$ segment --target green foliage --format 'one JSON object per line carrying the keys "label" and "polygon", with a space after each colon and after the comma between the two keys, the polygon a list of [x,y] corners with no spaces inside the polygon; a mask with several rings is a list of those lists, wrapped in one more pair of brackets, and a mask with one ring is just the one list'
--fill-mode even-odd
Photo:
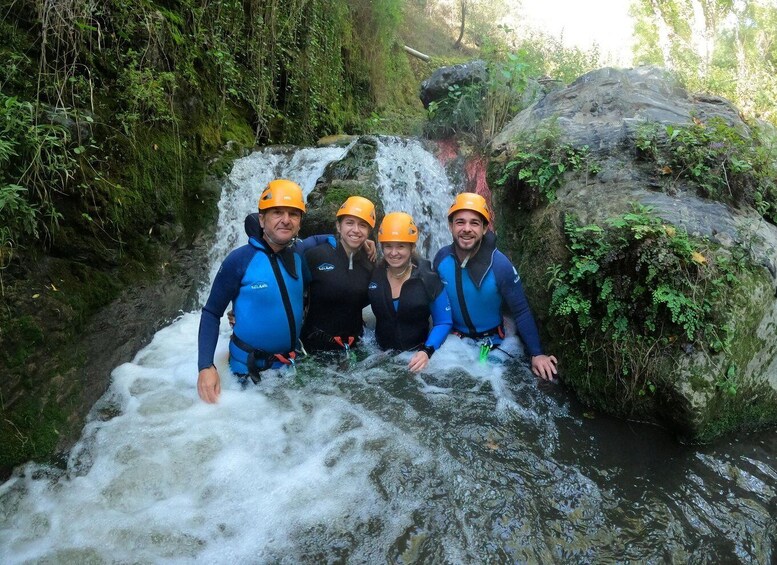
{"label": "green foliage", "polygon": [[[401,99],[400,106],[416,96],[400,77],[412,75],[394,37],[402,17],[402,0],[384,2],[320,0],[275,1],[254,5],[237,0],[202,4],[187,0],[174,5],[152,1],[93,4],[82,0],[52,6],[40,13],[30,0],[13,4],[1,20],[0,81],[4,94],[0,94],[0,176],[3,261],[11,250],[38,240],[50,245],[58,234],[88,231],[101,240],[98,249],[122,251],[127,242],[178,216],[183,208],[191,169],[201,174],[203,167],[189,164],[196,151],[214,152],[230,140],[241,144],[290,142],[307,144],[320,135],[384,127],[388,120],[374,119],[377,100]],[[253,140],[234,124],[237,115],[254,129]]]}
{"label": "green foliage", "polygon": [[677,180],[682,179],[695,186],[700,196],[736,205],[745,204],[752,206],[765,218],[773,223],[777,223],[777,187],[775,177],[777,172],[774,148],[764,143],[756,129],[752,140],[747,138],[719,118],[712,118],[706,123],[697,119],[690,125],[685,127],[647,123],[638,128],[635,139],[638,155],[645,160],[656,164],[657,175],[664,180],[665,190],[672,191]]}
{"label": "green foliage", "polygon": [[463,85],[451,85],[445,98],[430,103],[428,109],[428,122],[426,133],[431,137],[444,137],[455,135],[470,137],[474,143],[484,146],[525,106],[525,92],[529,83],[528,68],[520,53],[507,53],[503,55],[495,52],[490,55],[487,67],[487,76],[486,81]]}
{"label": "green foliage", "polygon": [[431,137],[444,137],[454,135],[470,137],[475,144],[485,147],[507,122],[534,100],[541,87],[534,77],[551,76],[563,82],[570,82],[585,73],[599,66],[599,55],[596,49],[588,51],[563,47],[563,40],[540,34],[535,34],[521,41],[515,41],[515,31],[501,24],[493,27],[491,32],[482,34],[483,46],[481,55],[487,62],[487,75],[485,81],[472,84],[451,85],[447,97],[430,103],[428,110],[428,123],[425,133]]}
{"label": "green foliage", "polygon": [[584,74],[602,66],[601,56],[596,46],[588,50],[583,50],[576,47],[566,47],[563,43],[563,36],[558,38],[538,32],[530,35],[513,47],[518,52],[529,67],[531,76],[546,76],[561,81],[565,84],[569,84]]}
{"label": "green foliage", "polygon": [[136,58],[137,54],[130,50],[131,63],[119,73],[116,86],[122,91],[122,110],[115,116],[128,136],[133,137],[138,123],[171,122],[176,121],[173,103],[173,96],[176,86],[176,75],[171,72],[160,72],[152,68],[139,68]]}
{"label": "green foliage", "polygon": [[0,226],[0,246],[19,245],[34,240],[55,227],[61,216],[54,206],[55,196],[66,191],[74,176],[75,158],[68,128],[52,123],[42,123],[46,116],[36,110],[33,104],[0,93]]}
{"label": "green foliage", "polygon": [[457,84],[448,87],[448,95],[444,98],[430,103],[428,109],[428,122],[425,133],[431,137],[441,138],[453,135],[469,135],[474,137],[483,112],[483,102],[485,86],[479,83],[461,86]]}
{"label": "green foliage", "polygon": [[666,376],[657,368],[660,360],[695,348],[715,353],[729,354],[732,328],[723,315],[738,281],[739,262],[731,260],[723,250],[714,250],[707,241],[690,237],[686,232],[664,223],[647,207],[635,205],[632,212],[608,220],[605,225],[580,225],[572,215],[565,218],[565,229],[570,255],[568,264],[556,264],[548,270],[552,289],[551,312],[562,320],[568,338],[579,343],[584,356],[600,355],[621,392],[620,397],[627,399],[655,390]]}
{"label": "green foliage", "polygon": [[599,173],[600,166],[591,156],[587,146],[578,148],[566,143],[559,143],[557,130],[550,128],[533,133],[515,141],[513,150],[510,158],[501,169],[495,180],[496,186],[505,187],[521,206],[530,209],[534,208],[542,202],[553,202],[556,197],[556,191],[562,186],[564,175],[569,171],[583,172],[587,175]]}
{"label": "green foliage", "polygon": [[[38,214],[38,208],[31,204],[27,196],[27,189],[15,184],[0,186],[0,249],[5,249],[8,254],[8,260],[10,260],[10,254],[16,243],[30,237],[37,238],[38,234],[37,224]],[[7,262],[1,261],[0,268]]]}

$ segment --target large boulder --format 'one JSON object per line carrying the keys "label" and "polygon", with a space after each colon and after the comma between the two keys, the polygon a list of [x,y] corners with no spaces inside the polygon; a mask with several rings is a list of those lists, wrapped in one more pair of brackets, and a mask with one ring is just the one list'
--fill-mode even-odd
{"label": "large boulder", "polygon": [[482,60],[475,60],[469,62],[436,69],[430,77],[422,82],[420,93],[421,101],[426,109],[431,102],[445,98],[449,92],[449,87],[455,85],[462,86],[486,82],[488,76],[486,63]]}
{"label": "large boulder", "polygon": [[[753,132],[733,105],[720,97],[690,95],[665,71],[653,68],[620,69],[606,68],[586,74],[565,89],[552,92],[517,115],[492,142],[492,179],[504,177],[505,165],[515,158],[523,139],[553,128],[556,143],[588,150],[588,158],[596,162],[595,171],[567,171],[552,201],[533,204],[522,197],[530,188],[514,174],[501,191],[501,216],[512,231],[505,240],[519,258],[519,266],[551,351],[562,352],[563,379],[587,403],[608,412],[666,423],[690,440],[703,441],[733,430],[777,422],[777,301],[775,295],[777,264],[777,229],[746,203],[707,198],[678,171],[662,170],[654,163],[645,162],[635,144],[638,130],[646,124],[658,124],[657,132],[720,122],[749,141]],[[693,340],[679,339],[676,347],[660,347],[646,353],[657,357],[651,366],[657,371],[641,388],[629,390],[622,385],[630,378],[607,363],[606,349],[615,345],[595,337],[585,350],[578,346],[582,338],[568,318],[549,312],[554,286],[547,273],[555,264],[567,268],[571,257],[564,221],[572,215],[582,225],[607,225],[607,219],[629,213],[636,205],[650,207],[669,230],[685,230],[696,241],[708,242],[710,256],[743,257],[737,282],[719,318],[727,321],[731,345],[713,350]],[[699,292],[713,292],[712,288],[699,288]],[[710,303],[716,307],[716,297],[711,294]],[[591,345],[602,348],[594,354]]]}

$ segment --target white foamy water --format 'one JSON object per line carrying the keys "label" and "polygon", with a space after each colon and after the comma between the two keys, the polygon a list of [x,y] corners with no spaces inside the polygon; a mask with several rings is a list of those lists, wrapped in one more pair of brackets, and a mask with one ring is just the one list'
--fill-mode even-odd
{"label": "white foamy water", "polygon": [[[301,186],[305,198],[311,191],[329,163],[340,159],[346,155],[349,147],[301,148],[266,148],[236,161],[223,188],[218,206],[219,216],[218,234],[210,253],[211,271],[208,282],[212,282],[221,263],[228,253],[246,242],[244,220],[247,214],[258,211],[258,197],[271,180],[281,178],[292,180]],[[210,285],[208,284],[201,295],[201,303],[205,302]]]}
{"label": "white foamy water", "polygon": [[458,190],[451,185],[444,168],[434,156],[425,149],[420,141],[414,139],[381,137],[376,157],[378,168],[382,199],[386,213],[396,211],[405,211],[412,215],[420,231],[418,245],[419,253],[431,260],[440,248],[450,243],[451,239],[447,222],[447,212]]}

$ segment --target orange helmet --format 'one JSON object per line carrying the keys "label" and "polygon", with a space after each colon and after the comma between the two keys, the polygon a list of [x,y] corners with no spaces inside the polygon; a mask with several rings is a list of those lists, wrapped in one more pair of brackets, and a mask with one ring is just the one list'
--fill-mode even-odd
{"label": "orange helmet", "polygon": [[457,195],[455,200],[448,212],[448,217],[449,223],[452,219],[452,214],[461,210],[468,210],[476,212],[484,217],[486,223],[490,223],[490,215],[485,198],[478,194],[474,193],[465,192]]}
{"label": "orange helmet", "polygon": [[350,215],[360,219],[368,223],[372,229],[375,227],[376,220],[375,207],[373,203],[366,198],[359,196],[351,196],[340,207],[336,215],[338,218],[345,215]]}
{"label": "orange helmet", "polygon": [[378,234],[378,239],[379,243],[397,242],[398,243],[416,243],[418,239],[418,229],[414,223],[412,216],[403,212],[393,212],[386,215],[381,223]]}
{"label": "orange helmet", "polygon": [[277,179],[269,182],[259,199],[258,206],[259,211],[263,211],[271,208],[284,206],[298,209],[305,213],[306,207],[301,187],[297,184],[289,180],[281,179]]}

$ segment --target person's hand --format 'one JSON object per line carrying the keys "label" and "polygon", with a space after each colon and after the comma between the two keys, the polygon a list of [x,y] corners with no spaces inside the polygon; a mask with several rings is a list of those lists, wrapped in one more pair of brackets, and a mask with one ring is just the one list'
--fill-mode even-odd
{"label": "person's hand", "polygon": [[217,369],[212,364],[211,366],[200,371],[198,377],[197,387],[200,398],[207,403],[216,403],[220,394],[220,378]]}
{"label": "person's hand", "polygon": [[555,356],[551,355],[539,355],[531,357],[531,369],[535,376],[542,378],[543,380],[552,381],[557,373],[557,360]]}
{"label": "person's hand", "polygon": [[418,372],[422,370],[427,366],[429,362],[429,358],[428,354],[424,351],[417,351],[413,356],[410,361],[408,365],[409,370],[413,372]]}
{"label": "person's hand", "polygon": [[234,328],[235,323],[235,319],[234,310],[229,310],[227,313],[228,320],[230,327]]}
{"label": "person's hand", "polygon": [[377,248],[376,244],[373,240],[367,239],[363,244],[365,252],[369,260],[373,263],[377,261]]}

